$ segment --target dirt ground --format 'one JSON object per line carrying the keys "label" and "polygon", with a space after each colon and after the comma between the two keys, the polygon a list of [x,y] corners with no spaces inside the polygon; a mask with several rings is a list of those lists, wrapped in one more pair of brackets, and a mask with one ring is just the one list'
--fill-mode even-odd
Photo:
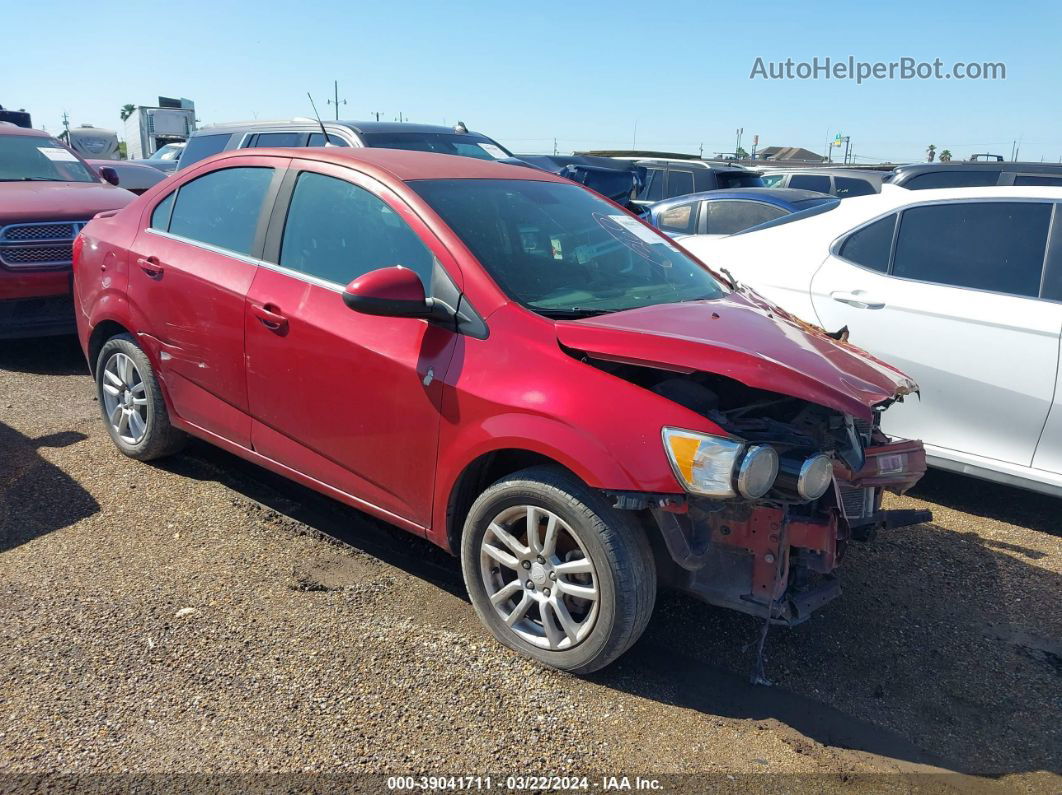
{"label": "dirt ground", "polygon": [[495,644],[467,604],[457,561],[427,543],[200,443],[165,463],[143,464],[121,457],[107,436],[75,341],[0,343],[0,790],[25,785],[19,774],[421,773],[430,774],[703,774],[673,782],[741,783],[743,789],[897,788],[1062,791],[1062,500],[934,472],[909,496],[891,499],[893,507],[930,507],[935,520],[852,548],[843,568],[844,595],[801,627],[770,631],[766,667],[775,687],[747,683],[759,621],[675,595],[663,595],[645,637],[617,664],[584,680],[545,670]]}

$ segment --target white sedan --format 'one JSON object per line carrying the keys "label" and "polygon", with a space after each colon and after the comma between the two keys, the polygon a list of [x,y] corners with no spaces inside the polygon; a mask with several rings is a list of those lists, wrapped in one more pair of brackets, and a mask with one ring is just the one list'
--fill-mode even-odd
{"label": "white sedan", "polygon": [[682,245],[717,270],[723,268],[764,296],[803,319],[832,331],[848,326],[851,342],[910,374],[921,386],[921,394],[890,410],[882,420],[887,434],[924,440],[931,465],[1062,497],[1062,187],[997,187],[910,191],[886,185],[881,194],[848,199],[825,211],[794,214],[728,238],[682,240]]}

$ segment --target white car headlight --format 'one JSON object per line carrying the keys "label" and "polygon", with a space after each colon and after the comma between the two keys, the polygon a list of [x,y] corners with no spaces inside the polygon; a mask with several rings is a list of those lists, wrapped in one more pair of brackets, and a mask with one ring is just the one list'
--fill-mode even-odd
{"label": "white car headlight", "polygon": [[678,429],[665,427],[662,432],[665,449],[675,473],[683,487],[689,492],[710,497],[725,498],[741,495],[754,500],[768,493],[778,473],[778,455],[772,447],[760,445],[749,445],[741,441]]}

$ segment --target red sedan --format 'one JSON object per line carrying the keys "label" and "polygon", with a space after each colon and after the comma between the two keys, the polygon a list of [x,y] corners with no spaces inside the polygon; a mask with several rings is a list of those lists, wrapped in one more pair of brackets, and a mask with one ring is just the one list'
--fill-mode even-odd
{"label": "red sedan", "polygon": [[190,433],[459,553],[469,594],[480,617],[500,641],[546,664],[574,672],[598,670],[623,653],[647,626],[659,581],[775,623],[796,623],[839,592],[835,570],[849,541],[917,517],[880,511],[881,491],[908,489],[925,471],[921,443],[889,441],[878,429],[878,413],[916,388],[905,375],[721,279],[661,234],[581,185],[529,168],[430,153],[340,148],[311,150],[245,150],[208,159],[151,189],[126,209],[96,217],[75,243],[75,288],[80,339],[96,381],[105,425],[121,452],[144,461],[173,453]]}

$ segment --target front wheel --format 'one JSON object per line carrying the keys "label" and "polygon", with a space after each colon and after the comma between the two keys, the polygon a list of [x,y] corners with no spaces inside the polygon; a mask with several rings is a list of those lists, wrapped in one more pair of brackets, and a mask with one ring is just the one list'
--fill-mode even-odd
{"label": "front wheel", "polygon": [[474,609],[500,642],[548,666],[582,675],[603,668],[625,652],[642,634],[652,613],[656,592],[656,575],[652,554],[645,536],[625,514],[612,508],[602,497],[562,469],[545,466],[522,470],[491,485],[474,503],[465,522],[461,553],[464,578]]}

